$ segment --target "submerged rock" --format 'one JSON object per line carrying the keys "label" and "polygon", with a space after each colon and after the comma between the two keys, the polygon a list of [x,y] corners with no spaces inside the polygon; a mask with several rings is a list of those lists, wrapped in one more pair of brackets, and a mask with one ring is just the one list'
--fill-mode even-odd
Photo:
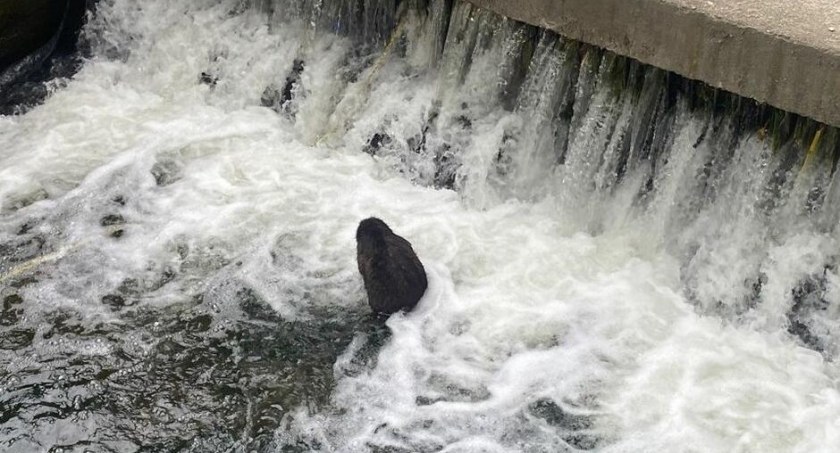
{"label": "submerged rock", "polygon": [[101,298],[101,302],[105,305],[109,306],[114,311],[118,311],[124,308],[127,304],[125,298],[119,295],[115,294],[107,294]]}
{"label": "submerged rock", "polygon": [[261,97],[261,105],[270,108],[278,113],[284,113],[294,116],[295,110],[293,107],[293,102],[301,83],[301,76],[304,70],[304,62],[300,59],[295,59],[291,70],[282,88],[272,85],[266,88]]}
{"label": "submerged rock", "polygon": [[815,319],[819,313],[827,311],[830,303],[827,299],[828,283],[825,272],[821,274],[811,275],[801,280],[797,286],[793,288],[791,295],[794,303],[788,314],[788,332],[801,340],[805,346],[822,353],[826,351],[826,344],[819,334]]}
{"label": "submerged rock", "polygon": [[377,132],[372,135],[367,144],[363,149],[363,152],[373,156],[377,154],[382,147],[390,145],[392,141],[392,139],[387,133]]}
{"label": "submerged rock", "polygon": [[17,293],[12,293],[3,297],[2,308],[2,312],[0,312],[0,326],[11,326],[19,322],[22,316],[24,311],[21,307],[23,300]]}
{"label": "submerged rock", "polygon": [[14,329],[5,332],[0,338],[0,349],[16,350],[28,347],[32,344],[32,342],[35,337],[35,329]]}
{"label": "submerged rock", "polygon": [[214,75],[206,71],[201,73],[199,79],[200,83],[213,87],[217,84],[218,80],[218,76]]}
{"label": "submerged rock", "polygon": [[124,228],[122,228],[126,222],[123,216],[118,214],[108,214],[100,219],[100,225],[105,228],[109,235],[114,238],[119,238],[123,236],[125,232]]}
{"label": "submerged rock", "polygon": [[550,426],[563,431],[563,440],[576,449],[581,450],[592,450],[597,448],[600,443],[600,439],[591,432],[594,425],[594,421],[592,416],[579,414],[575,414],[565,409],[551,399],[540,399],[529,405],[529,410],[530,414],[545,421]]}
{"label": "submerged rock", "polygon": [[157,162],[151,167],[151,173],[155,180],[156,185],[161,187],[169,185],[181,179],[183,169],[181,164],[173,160],[165,159]]}

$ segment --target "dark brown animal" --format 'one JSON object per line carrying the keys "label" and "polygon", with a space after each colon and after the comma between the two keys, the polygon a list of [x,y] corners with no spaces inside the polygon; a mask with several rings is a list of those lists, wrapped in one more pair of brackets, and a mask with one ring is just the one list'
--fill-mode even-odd
{"label": "dark brown animal", "polygon": [[415,307],[427,288],[427,279],[425,270],[409,242],[396,234],[379,218],[369,218],[361,221],[356,232],[357,248],[357,261],[359,270],[363,278],[369,304],[374,312],[380,314],[391,314],[401,310],[409,311]]}

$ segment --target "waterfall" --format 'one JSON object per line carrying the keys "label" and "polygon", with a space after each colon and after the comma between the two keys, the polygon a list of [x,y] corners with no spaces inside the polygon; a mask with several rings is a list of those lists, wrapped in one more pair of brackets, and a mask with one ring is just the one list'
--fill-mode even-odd
{"label": "waterfall", "polygon": [[[50,81],[47,100],[19,115],[0,117],[0,391],[0,445],[11,451],[427,451],[832,451],[838,440],[840,315],[838,130],[484,10],[464,0],[101,0],[82,33],[89,52],[75,77]],[[368,317],[352,239],[359,219],[379,215],[412,243],[427,270],[430,288],[414,313],[393,315],[384,326]]]}
{"label": "waterfall", "polygon": [[[457,190],[469,205],[482,209],[512,199],[536,201],[551,198],[558,212],[575,219],[578,228],[594,233],[633,227],[645,229],[645,240],[663,247],[680,258],[686,293],[701,311],[772,330],[790,325],[837,333],[836,322],[821,316],[827,302],[802,306],[795,295],[816,280],[821,282],[815,291],[826,292],[826,275],[835,273],[834,253],[836,217],[834,179],[839,141],[837,129],[766,106],[560,36],[498,16],[464,2],[435,2],[402,5],[390,4],[332,3],[328,12],[319,1],[297,9],[275,1],[273,11],[293,9],[296,17],[313,18],[309,25],[317,32],[325,27],[378,49],[371,57],[359,56],[357,43],[337,72],[359,74],[330,94],[334,108],[329,121],[298,118],[303,139],[317,142],[326,135],[376,156],[418,184]],[[782,275],[774,268],[773,254],[805,233],[824,246],[799,275]],[[376,101],[397,85],[409,104],[384,106]],[[305,131],[310,123],[328,124],[331,131]],[[837,342],[821,341],[810,346],[823,350]],[[341,28],[356,15],[358,28]],[[321,118],[327,102],[311,114]],[[452,10],[450,17],[441,19],[439,13]],[[422,80],[422,84],[405,83],[405,79]],[[770,273],[783,281],[769,282]],[[384,44],[399,41],[393,49]],[[289,103],[313,101],[290,99]]]}

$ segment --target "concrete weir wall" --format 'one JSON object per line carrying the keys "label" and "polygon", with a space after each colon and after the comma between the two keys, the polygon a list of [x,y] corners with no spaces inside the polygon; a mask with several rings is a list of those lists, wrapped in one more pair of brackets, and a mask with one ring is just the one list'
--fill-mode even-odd
{"label": "concrete weir wall", "polygon": [[472,3],[513,19],[552,30],[565,37],[601,47],[616,53],[761,102],[835,126],[840,126],[840,3],[835,0],[512,0],[467,0]]}

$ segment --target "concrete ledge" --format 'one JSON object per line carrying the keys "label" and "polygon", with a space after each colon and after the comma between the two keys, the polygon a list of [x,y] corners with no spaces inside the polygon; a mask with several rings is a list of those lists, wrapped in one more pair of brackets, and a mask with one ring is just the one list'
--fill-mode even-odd
{"label": "concrete ledge", "polygon": [[511,18],[555,31],[563,36],[604,48],[616,53],[755,100],[835,126],[840,126],[840,4],[833,0],[473,0],[467,1]]}

